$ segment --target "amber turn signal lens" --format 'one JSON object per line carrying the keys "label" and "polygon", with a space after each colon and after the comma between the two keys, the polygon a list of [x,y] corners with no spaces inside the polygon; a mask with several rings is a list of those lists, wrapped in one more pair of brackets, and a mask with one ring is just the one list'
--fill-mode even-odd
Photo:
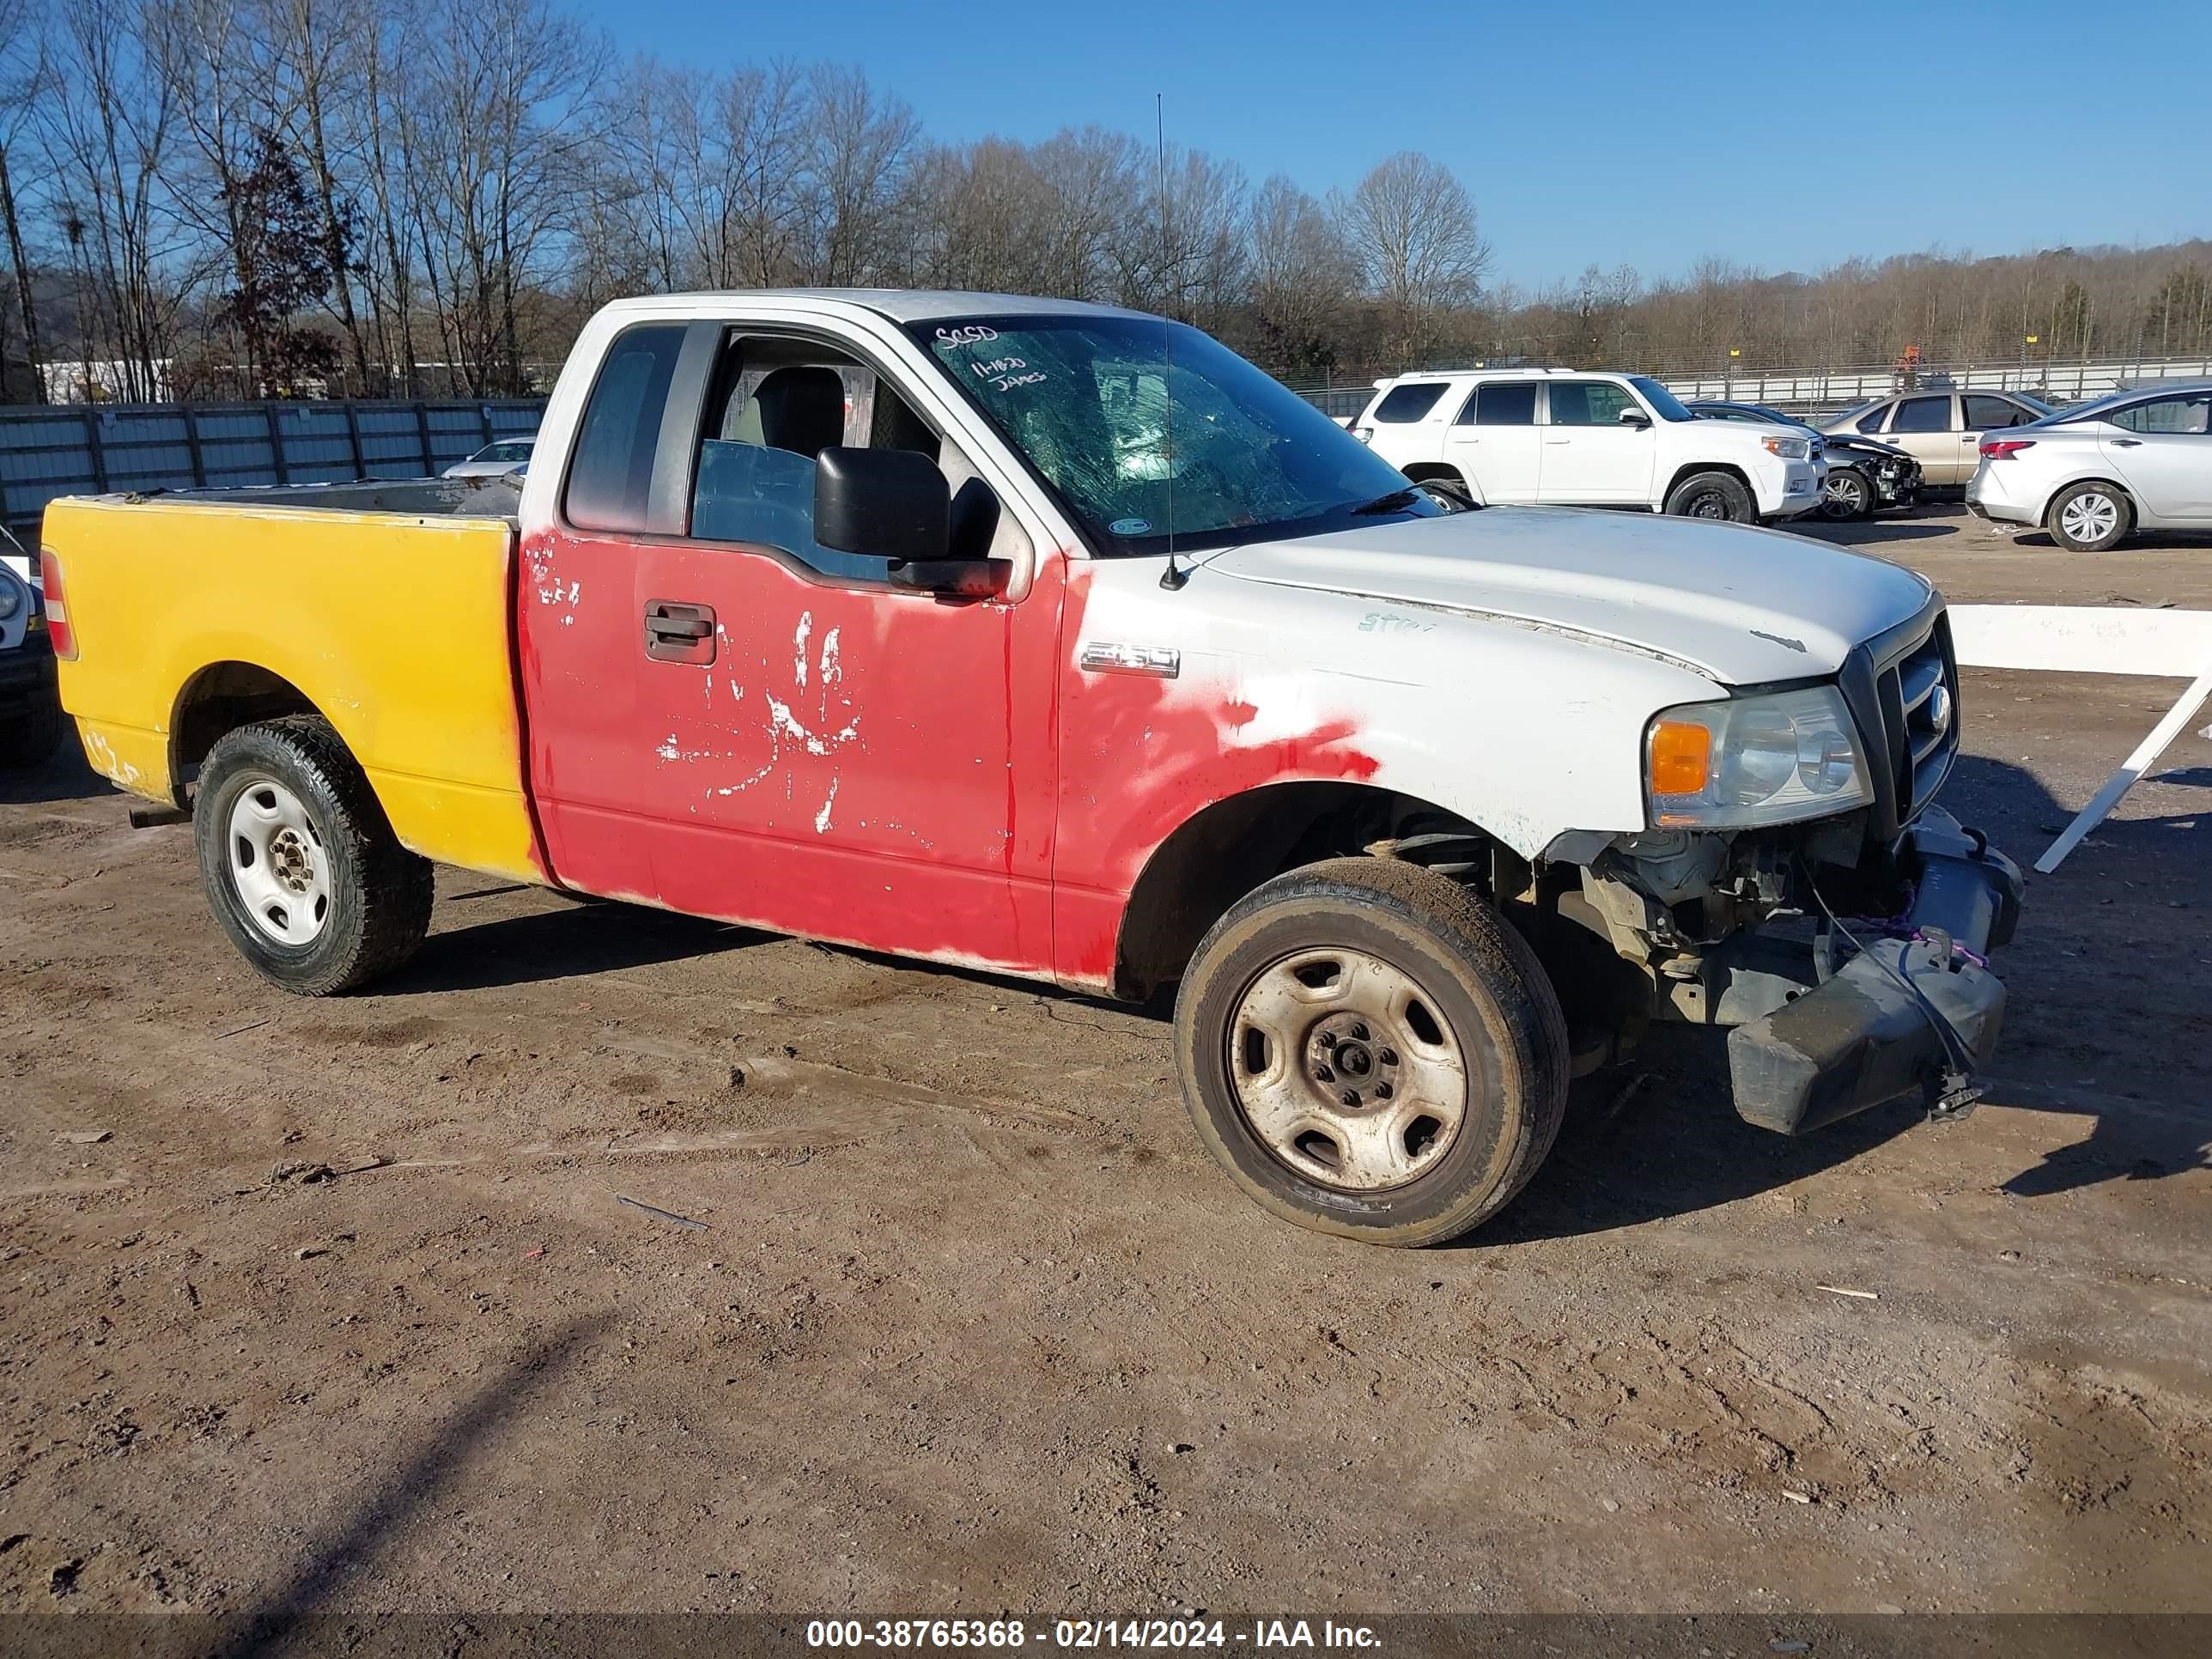
{"label": "amber turn signal lens", "polygon": [[1704,725],[1662,720],[1652,729],[1650,743],[1650,784],[1655,796],[1694,795],[1705,788],[1711,759],[1711,733]]}

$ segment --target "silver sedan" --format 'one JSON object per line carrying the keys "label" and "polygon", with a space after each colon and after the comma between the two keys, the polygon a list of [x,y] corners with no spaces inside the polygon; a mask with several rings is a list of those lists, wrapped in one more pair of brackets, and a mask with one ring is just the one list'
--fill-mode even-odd
{"label": "silver sedan", "polygon": [[1979,464],[1966,493],[1971,511],[1996,521],[2044,526],[2059,544],[2075,551],[2102,551],[2136,529],[2212,531],[2212,380],[2192,380],[2134,389],[2069,409],[2031,424],[1984,435],[1978,447]]}
{"label": "silver sedan", "polygon": [[526,466],[534,447],[534,438],[525,437],[495,441],[465,459],[447,468],[441,476],[447,478],[505,477],[519,467]]}

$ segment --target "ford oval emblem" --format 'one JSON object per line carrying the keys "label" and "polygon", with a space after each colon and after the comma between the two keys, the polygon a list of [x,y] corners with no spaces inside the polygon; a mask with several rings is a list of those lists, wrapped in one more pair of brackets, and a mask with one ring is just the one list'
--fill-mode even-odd
{"label": "ford oval emblem", "polygon": [[1954,712],[1953,697],[1947,686],[1939,684],[1932,690],[1928,701],[1929,719],[1933,730],[1940,733],[1949,730]]}

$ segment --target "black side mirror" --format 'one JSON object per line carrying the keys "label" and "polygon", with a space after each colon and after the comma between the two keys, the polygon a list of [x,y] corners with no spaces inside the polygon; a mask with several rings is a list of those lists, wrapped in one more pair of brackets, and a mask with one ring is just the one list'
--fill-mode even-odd
{"label": "black side mirror", "polygon": [[830,447],[818,452],[814,482],[814,540],[824,549],[888,559],[895,563],[942,562],[947,558],[950,537],[950,494],[943,474],[930,458],[913,451]]}

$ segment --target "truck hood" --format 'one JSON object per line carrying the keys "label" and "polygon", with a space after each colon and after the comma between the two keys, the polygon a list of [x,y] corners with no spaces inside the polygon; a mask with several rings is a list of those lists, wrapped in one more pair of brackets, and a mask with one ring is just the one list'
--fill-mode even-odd
{"label": "truck hood", "polygon": [[1231,548],[1204,561],[1206,570],[1244,580],[1415,607],[1428,607],[1585,638],[1679,663],[1727,686],[1834,674],[1853,647],[1908,619],[1926,604],[1932,587],[1914,572],[1808,538],[1725,523],[1598,511],[1492,508]]}

